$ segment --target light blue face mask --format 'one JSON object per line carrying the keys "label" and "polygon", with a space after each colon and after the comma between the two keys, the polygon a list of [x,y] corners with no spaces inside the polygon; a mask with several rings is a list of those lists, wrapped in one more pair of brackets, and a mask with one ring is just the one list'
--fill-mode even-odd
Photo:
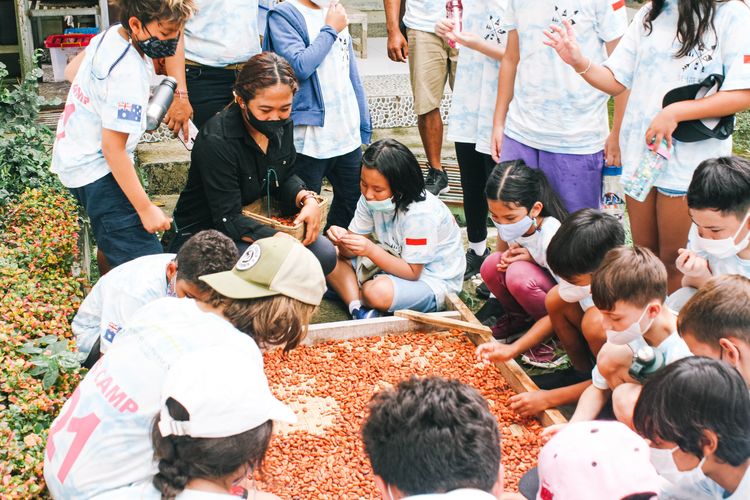
{"label": "light blue face mask", "polygon": [[391,198],[388,198],[384,200],[374,200],[372,201],[365,199],[365,202],[368,208],[373,212],[391,212],[395,210],[395,204]]}
{"label": "light blue face mask", "polygon": [[531,227],[536,225],[536,220],[527,215],[518,221],[510,224],[499,224],[493,221],[493,222],[497,229],[500,237],[505,242],[510,243],[523,236]]}

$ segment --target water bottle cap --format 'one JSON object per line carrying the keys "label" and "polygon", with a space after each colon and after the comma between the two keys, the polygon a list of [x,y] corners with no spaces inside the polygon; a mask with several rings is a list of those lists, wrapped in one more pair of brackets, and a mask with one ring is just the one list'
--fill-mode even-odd
{"label": "water bottle cap", "polygon": [[622,173],[623,167],[621,166],[616,166],[612,165],[614,166],[604,166],[602,171],[603,175],[608,176],[612,176],[621,175]]}
{"label": "water bottle cap", "polygon": [[169,86],[173,89],[177,89],[177,81],[174,77],[168,76],[166,76],[162,81],[161,83]]}
{"label": "water bottle cap", "polygon": [[645,364],[645,365],[649,365],[653,363],[656,357],[654,349],[650,346],[645,346],[638,349],[636,354],[636,358],[641,362]]}

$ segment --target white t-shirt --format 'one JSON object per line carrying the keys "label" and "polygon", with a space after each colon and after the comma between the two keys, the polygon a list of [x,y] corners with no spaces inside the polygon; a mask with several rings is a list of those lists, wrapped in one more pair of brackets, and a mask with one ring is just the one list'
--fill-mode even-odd
{"label": "white t-shirt", "polygon": [[605,43],[618,39],[625,33],[627,26],[625,2],[609,0],[509,0],[505,17],[507,31],[518,30],[520,58],[515,79],[514,94],[508,110],[504,132],[507,136],[528,146],[548,152],[571,154],[592,154],[602,150],[608,133],[607,95],[593,88],[557,55],[554,49],[543,44],[545,37],[543,33],[552,24],[566,19],[572,22],[580,48],[595,64],[604,62],[607,53]]}
{"label": "white t-shirt", "polygon": [[65,107],[59,119],[50,170],[59,176],[62,184],[69,188],[86,186],[111,172],[102,152],[102,128],[129,134],[125,149],[132,160],[135,149],[146,127],[146,112],[149,100],[151,79],[154,73],[152,61],[146,57],[141,57],[133,46],[118,33],[119,25],[115,25],[106,31],[95,36],[85,50],[85,54],[68,94]]}
{"label": "white t-shirt", "polygon": [[437,500],[444,499],[467,500],[492,500],[496,498],[493,495],[487,492],[476,489],[463,488],[454,490],[444,493],[435,493],[405,497],[405,500]]}
{"label": "white t-shirt", "polygon": [[379,243],[390,248],[397,255],[409,264],[424,264],[419,280],[424,282],[433,290],[438,308],[442,307],[446,294],[452,292],[457,293],[461,291],[466,264],[461,233],[453,215],[445,204],[431,193],[427,192],[425,201],[411,203],[406,212],[400,212],[394,217],[394,212],[371,212],[361,195],[353,219],[349,226],[349,230],[357,234],[368,235],[372,234]]}
{"label": "white t-shirt", "polygon": [[260,40],[258,30],[258,0],[194,0],[198,11],[187,22],[185,28],[185,58],[194,62],[213,67],[222,67],[232,64],[245,62],[254,55],[261,53]]}
{"label": "white t-shirt", "polygon": [[555,280],[559,281],[550,268],[547,262],[547,249],[552,239],[561,225],[560,221],[551,216],[543,217],[543,222],[533,234],[529,236],[523,236],[507,243],[515,243],[527,249],[534,260],[538,265],[548,270]]}
{"label": "white t-shirt", "polygon": [[[750,8],[740,0],[714,4],[716,11],[714,21],[717,37],[711,29],[704,39],[703,46],[692,50],[687,56],[679,58],[673,57],[681,45],[676,36],[678,15],[677,0],[667,0],[663,10],[652,24],[652,31],[648,36],[642,21],[651,8],[650,3],[641,8],[633,20],[626,34],[605,64],[613,73],[616,79],[631,91],[620,134],[624,177],[628,176],[638,165],[646,150],[645,135],[649,125],[661,109],[664,95],[672,89],[701,82],[711,74],[722,74],[725,78],[721,90],[750,89],[750,29]],[[732,154],[732,140],[707,139],[698,142],[684,143],[674,140],[670,160],[654,184],[658,187],[686,192],[695,169],[703,160]]]}
{"label": "white t-shirt", "polygon": [[445,17],[446,11],[446,3],[442,0],[406,0],[406,6],[403,21],[408,28],[427,32],[434,33],[436,23]]}
{"label": "white t-shirt", "polygon": [[215,314],[202,311],[193,299],[162,298],[147,304],[137,312],[118,336],[107,354],[98,361],[81,382],[52,425],[46,447],[44,473],[49,490],[56,498],[87,498],[103,492],[146,480],[156,473],[150,434],[154,417],[159,413],[161,387],[171,365],[185,354],[219,346],[246,354],[248,363],[263,364],[261,353],[253,339],[234,328],[230,323]]}
{"label": "white t-shirt", "polygon": [[[654,351],[664,354],[666,364],[672,363],[678,360],[692,355],[687,345],[677,332],[675,331],[657,346],[654,347]],[[606,379],[600,374],[597,364],[592,371],[592,382],[594,386],[602,390],[609,389]]]}
{"label": "white t-shirt", "polygon": [[[161,500],[162,496],[160,492],[154,487],[152,482],[149,481],[126,487],[106,492],[96,496],[91,500],[132,500],[136,499],[147,500]],[[240,498],[234,495],[221,493],[200,491],[191,489],[185,489],[174,498],[177,500],[227,500],[232,499],[237,500]]]}
{"label": "white t-shirt", "polygon": [[[330,50],[316,71],[319,81],[325,109],[324,123],[322,127],[301,125],[294,127],[294,137],[296,152],[318,159],[331,158],[349,153],[361,146],[360,117],[358,103],[350,77],[350,55],[349,48],[352,42],[348,28],[344,28],[338,35]],[[311,44],[319,36],[321,28],[325,25],[326,9],[313,9],[302,5],[295,0],[288,0],[304,17]]]}
{"label": "white t-shirt", "polygon": [[748,468],[734,493],[730,494],[714,481],[702,474],[689,474],[687,479],[676,484],[667,484],[660,493],[658,499],[663,500],[745,500],[750,499],[750,468]]}
{"label": "white t-shirt", "polygon": [[[476,151],[490,155],[490,145],[493,122],[494,108],[493,104],[496,100],[500,62],[472,49],[460,47],[456,76],[449,116],[448,139],[455,142],[474,143]],[[484,40],[505,47],[507,40],[507,31],[503,28],[505,11],[508,0],[467,0],[463,2],[464,8],[462,21],[464,32],[477,34]]]}
{"label": "white t-shirt", "polygon": [[83,353],[89,353],[97,338],[101,338],[100,347],[101,354],[106,352],[117,334],[140,307],[158,298],[166,297],[168,285],[166,277],[166,266],[177,256],[174,254],[156,254],[138,258],[116,267],[100,278],[83,302],[72,322],[71,327],[75,336],[78,350]]}
{"label": "white t-shirt", "polygon": [[750,278],[750,260],[741,259],[737,254],[724,259],[718,259],[704,252],[697,251],[692,243],[698,235],[698,229],[696,225],[692,224],[689,232],[687,248],[693,251],[698,255],[704,258],[708,261],[709,266],[712,276],[719,276],[735,274]]}

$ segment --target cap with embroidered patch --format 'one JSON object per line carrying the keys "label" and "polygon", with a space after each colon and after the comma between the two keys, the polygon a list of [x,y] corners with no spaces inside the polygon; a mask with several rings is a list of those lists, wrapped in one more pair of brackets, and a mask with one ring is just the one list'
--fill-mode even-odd
{"label": "cap with embroidered patch", "polygon": [[[248,361],[247,355],[227,349],[213,348],[186,354],[171,366],[162,388],[160,417],[158,428],[163,437],[171,435],[199,438],[217,438],[233,436],[255,428],[269,420],[291,423],[296,423],[296,417],[291,409],[272,395],[262,365]],[[186,409],[189,415],[189,420],[175,420],[169,413],[166,403],[169,398],[174,399]]]}
{"label": "cap with embroidered patch", "polygon": [[311,305],[319,305],[326,288],[325,278],[320,263],[310,250],[294,239],[285,237],[269,237],[257,241],[248,247],[232,270],[203,276],[199,278],[220,294],[233,299],[244,299],[283,295]]}
{"label": "cap with embroidered patch", "polygon": [[615,421],[587,421],[568,424],[554,436],[541,450],[538,461],[539,490],[536,496],[537,500],[586,500],[619,499],[637,493],[659,493],[662,483],[650,460],[650,449],[646,441],[622,423]]}

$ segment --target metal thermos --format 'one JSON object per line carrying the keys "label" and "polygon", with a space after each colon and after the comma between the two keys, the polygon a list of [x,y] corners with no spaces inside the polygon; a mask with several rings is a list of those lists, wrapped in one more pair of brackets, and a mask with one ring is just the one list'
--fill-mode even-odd
{"label": "metal thermos", "polygon": [[158,128],[172,103],[174,98],[174,94],[177,87],[177,79],[167,76],[162,81],[155,89],[148,105],[146,116],[147,126],[147,130],[154,130]]}
{"label": "metal thermos", "polygon": [[636,380],[643,381],[648,377],[666,365],[666,360],[664,354],[650,346],[644,345],[635,351],[632,363],[628,373]]}

